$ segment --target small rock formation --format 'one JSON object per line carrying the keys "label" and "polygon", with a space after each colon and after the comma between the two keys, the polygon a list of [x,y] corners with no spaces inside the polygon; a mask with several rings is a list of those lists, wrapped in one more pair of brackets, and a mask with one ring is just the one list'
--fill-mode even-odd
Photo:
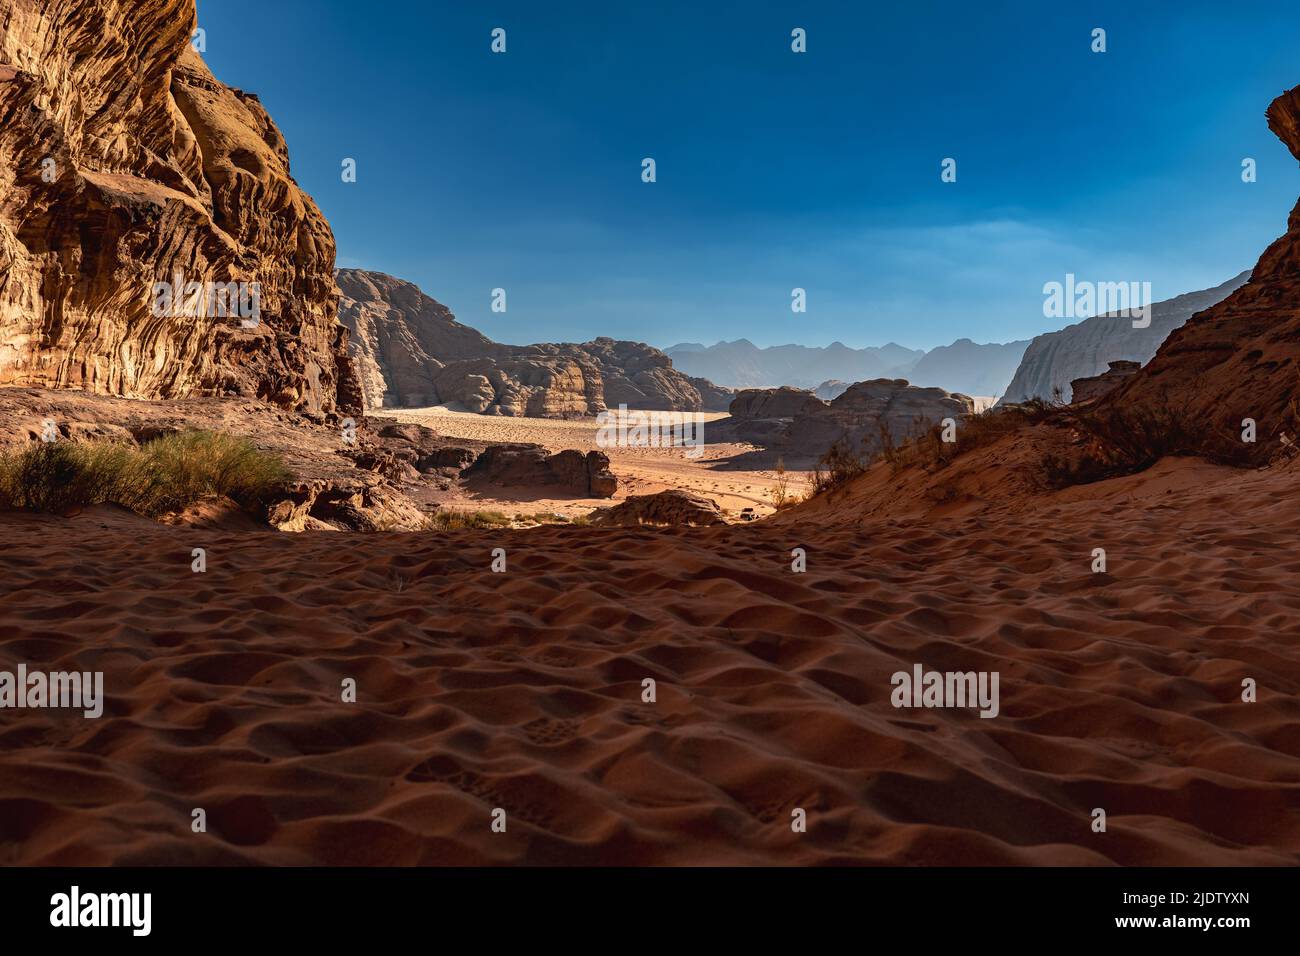
{"label": "small rock formation", "polygon": [[550,455],[541,445],[521,444],[490,445],[461,473],[464,478],[482,478],[494,484],[508,486],[534,486],[557,485],[577,497],[592,498],[610,498],[617,492],[617,480],[610,469],[609,457],[600,451],[581,452],[576,450],[566,450]]}
{"label": "small rock formation", "polygon": [[1108,370],[1100,376],[1076,379],[1072,381],[1072,405],[1092,401],[1107,394],[1141,368],[1141,363],[1134,361],[1121,360],[1110,362]]}
{"label": "small rock formation", "polygon": [[880,379],[854,384],[838,398],[828,404],[795,417],[789,431],[789,446],[797,453],[821,455],[838,441],[862,455],[873,455],[883,448],[883,431],[895,444],[919,434],[926,428],[948,418],[958,420],[973,413],[975,405],[970,397],[937,388],[920,388],[900,379]]}
{"label": "small rock formation", "polygon": [[[256,96],[220,84],[189,45],[196,20],[194,0],[64,0],[58,3],[0,0],[0,355],[0,385],[66,388],[135,399],[225,395],[264,399],[282,407],[316,413],[355,406],[361,392],[347,357],[346,332],[336,323],[335,244],[328,222],[291,177],[286,143]],[[256,285],[257,325],[248,329],[221,299],[243,282],[248,306]],[[155,284],[176,282],[175,315],[157,315]],[[194,295],[194,315],[185,313],[185,297]]]}
{"label": "small rock formation", "polygon": [[819,398],[828,402],[840,396],[853,383],[843,381],[836,379],[830,379],[823,382],[816,387],[812,392]]}
{"label": "small rock formation", "polygon": [[775,389],[748,389],[738,392],[728,408],[732,417],[740,419],[754,419],[793,418],[797,415],[808,413],[824,407],[826,403],[808,391],[785,386]]}
{"label": "small rock formation", "polygon": [[811,413],[825,407],[826,403],[808,391],[783,386],[778,389],[747,389],[739,392],[729,407],[731,432],[737,440],[763,446],[781,445],[787,442],[791,424],[797,415]]}
{"label": "small rock formation", "polygon": [[593,416],[619,404],[637,410],[680,411],[723,410],[731,397],[730,391],[679,373],[665,354],[645,344],[602,338],[582,344],[503,345],[456,321],[451,312],[412,284],[386,275],[358,270],[340,270],[337,277],[342,294],[339,317],[352,333],[351,345],[369,408],[446,404],[473,412],[499,415],[564,418]]}
{"label": "small rock formation", "polygon": [[[1254,463],[1264,463],[1297,439],[1296,395],[1300,389],[1300,206],[1299,202],[1289,216],[1287,232],[1265,250],[1244,286],[1216,305],[1197,314],[1170,335],[1150,362],[1098,403],[1098,410],[1156,417],[1172,413],[1186,433],[1202,436],[1199,445],[1188,450],[1210,453],[1230,448]],[[1300,161],[1300,86],[1279,95],[1267,109],[1268,126]],[[1256,442],[1241,442],[1242,422],[1248,418],[1256,422]]]}
{"label": "small rock formation", "polygon": [[1054,400],[1058,389],[1063,401],[1072,401],[1071,381],[1101,375],[1111,360],[1126,359],[1147,363],[1171,333],[1195,314],[1222,301],[1245,283],[1251,273],[1245,272],[1212,289],[1189,293],[1152,305],[1150,327],[1134,329],[1132,318],[1112,314],[1092,317],[1058,331],[1037,336],[1031,341],[1002,398],[1005,403],[1022,403],[1031,399]]}
{"label": "small rock formation", "polygon": [[591,524],[596,527],[654,525],[712,526],[727,524],[720,508],[712,499],[675,489],[649,495],[631,496],[615,506],[594,511],[590,518]]}

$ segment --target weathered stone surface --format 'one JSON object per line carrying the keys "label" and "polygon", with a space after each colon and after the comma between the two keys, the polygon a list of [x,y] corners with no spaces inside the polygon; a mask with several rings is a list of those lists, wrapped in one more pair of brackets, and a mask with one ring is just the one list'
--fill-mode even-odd
{"label": "weathered stone surface", "polygon": [[885,434],[895,443],[919,434],[927,427],[948,418],[959,419],[974,412],[974,402],[967,396],[937,388],[916,387],[901,379],[879,379],[854,384],[832,402],[795,417],[788,432],[788,445],[796,453],[821,455],[838,442],[863,455],[871,455],[881,450]]}
{"label": "weathered stone surface", "polygon": [[1076,400],[1072,394],[1071,381],[1101,375],[1112,360],[1135,360],[1141,364],[1150,360],[1169,335],[1196,313],[1215,305],[1244,284],[1249,275],[1247,271],[1212,289],[1185,294],[1153,305],[1150,325],[1146,328],[1134,328],[1132,318],[1112,314],[1092,317],[1057,331],[1037,336],[1030,342],[1002,399],[1004,403],[1021,403],[1034,398],[1053,400],[1059,392],[1062,401]]}
{"label": "weathered stone surface", "polygon": [[509,486],[532,486],[557,485],[578,497],[612,497],[617,489],[617,480],[611,471],[608,456],[598,451],[582,452],[569,449],[550,455],[542,446],[529,444],[510,444],[488,446],[462,473],[465,478],[480,478],[494,484]]}
{"label": "weathered stone surface", "polygon": [[592,416],[620,404],[639,410],[722,410],[730,399],[730,391],[679,373],[663,353],[645,344],[602,338],[582,344],[503,345],[456,321],[450,311],[410,283],[382,274],[357,270],[339,270],[340,320],[349,328],[368,407],[415,407],[444,404],[479,413],[518,416],[569,418]]}
{"label": "weathered stone surface", "polygon": [[716,501],[702,496],[675,489],[648,495],[630,496],[618,505],[593,511],[590,520],[593,526],[678,525],[707,526],[727,524],[722,512]]}
{"label": "weathered stone surface", "polygon": [[729,406],[729,413],[734,419],[749,419],[792,418],[800,414],[813,413],[827,404],[808,391],[789,387],[781,387],[776,389],[747,389],[738,393]]}
{"label": "weathered stone surface", "polygon": [[[719,426],[724,436],[763,446],[767,451],[784,456],[788,462],[817,460],[837,442],[856,453],[870,457],[882,449],[884,433],[896,444],[949,417],[958,419],[974,411],[972,398],[938,388],[919,388],[901,379],[879,379],[851,385],[832,401],[826,402],[809,393],[793,389],[744,391],[733,404],[733,415]],[[772,412],[788,413],[779,417]]]}
{"label": "weathered stone surface", "polygon": [[[195,24],[194,0],[64,0],[59,3],[0,0],[0,384],[69,388],[143,399],[225,394],[260,398],[294,410],[330,411],[360,394],[348,369],[345,332],[337,323],[333,233],[315,205],[290,177],[287,144],[255,96],[218,83],[188,43]],[[238,317],[211,314],[205,303],[196,316],[155,317],[154,284],[180,278],[186,283],[258,283],[260,291],[259,325],[244,329]]]}
{"label": "weathered stone surface", "polygon": [[1107,394],[1138,371],[1142,366],[1138,361],[1110,361],[1108,370],[1100,376],[1076,379],[1072,381],[1072,404],[1076,404],[1093,401]]}

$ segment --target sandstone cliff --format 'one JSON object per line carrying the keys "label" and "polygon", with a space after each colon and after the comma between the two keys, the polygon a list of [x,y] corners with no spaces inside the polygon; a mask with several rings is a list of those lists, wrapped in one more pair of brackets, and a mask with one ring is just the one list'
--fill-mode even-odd
{"label": "sandstone cliff", "polygon": [[1034,398],[1051,400],[1058,388],[1064,401],[1072,401],[1072,380],[1102,375],[1113,360],[1128,360],[1146,363],[1155,355],[1162,342],[1193,315],[1221,301],[1245,283],[1250,273],[1245,272],[1214,288],[1185,294],[1153,305],[1150,326],[1135,329],[1131,318],[1108,315],[1095,316],[1060,330],[1035,337],[1027,348],[1003,397],[1004,403],[1021,402]]}
{"label": "sandstone cliff", "polygon": [[[1235,443],[1253,462],[1265,462],[1284,448],[1283,436],[1295,446],[1297,424],[1297,397],[1300,393],[1300,202],[1289,215],[1287,232],[1266,249],[1245,285],[1217,305],[1198,314],[1169,336],[1150,363],[1099,403],[1105,409],[1153,417],[1172,416],[1182,431],[1197,437],[1193,450],[1212,452]],[[1300,86],[1277,96],[1266,112],[1269,127],[1300,161]],[[1245,417],[1256,421],[1257,442],[1243,445],[1239,438]]]}
{"label": "sandstone cliff", "polygon": [[[318,413],[354,403],[360,397],[346,357],[346,334],[337,323],[333,234],[316,206],[291,178],[286,143],[255,96],[219,84],[189,45],[195,22],[195,0],[61,0],[0,0],[0,384],[74,389],[137,398],[232,395],[269,400],[286,408]],[[231,282],[256,291],[253,321],[213,302],[206,290]],[[174,283],[181,279],[171,314],[159,314],[155,283]]]}
{"label": "sandstone cliff", "polygon": [[352,334],[351,343],[369,408],[448,404],[479,413],[560,418],[590,416],[621,404],[633,409],[694,411],[726,409],[731,392],[679,373],[665,354],[645,344],[600,338],[585,344],[503,345],[456,321],[452,313],[413,284],[382,274],[357,270],[340,270],[336,279],[342,292],[339,317]]}

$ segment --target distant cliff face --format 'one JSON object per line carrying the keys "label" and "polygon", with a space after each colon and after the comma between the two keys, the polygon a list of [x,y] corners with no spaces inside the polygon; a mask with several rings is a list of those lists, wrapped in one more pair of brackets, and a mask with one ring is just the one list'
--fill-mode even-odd
{"label": "distant cliff face", "polygon": [[586,417],[620,405],[643,410],[725,410],[732,392],[680,373],[665,354],[645,344],[601,338],[582,344],[548,344],[514,346],[497,343],[455,320],[451,312],[411,283],[385,275],[357,270],[341,270],[337,277],[341,292],[340,319],[352,333],[351,344],[369,408],[450,404],[478,413],[540,417]]}
{"label": "distant cliff face", "polygon": [[1112,361],[1129,360],[1144,364],[1151,359],[1170,333],[1184,324],[1191,316],[1220,302],[1245,283],[1251,273],[1245,272],[1212,289],[1185,294],[1153,305],[1150,326],[1135,329],[1131,318],[1112,315],[1095,316],[1060,330],[1035,337],[1029,345],[1003,397],[1002,402],[1021,402],[1033,398],[1052,399],[1058,388],[1064,401],[1072,400],[1071,381],[1096,376],[1105,372]]}
{"label": "distant cliff face", "polygon": [[709,347],[696,344],[681,344],[666,350],[676,368],[690,375],[700,376],[729,388],[765,388],[783,385],[811,389],[830,378],[853,382],[889,375],[906,376],[924,353],[892,344],[877,348],[852,349],[838,342],[826,347],[788,345],[760,348],[741,338],[734,342],[721,342]]}
{"label": "distant cliff face", "polygon": [[[219,84],[189,45],[195,22],[194,0],[64,0],[58,3],[0,0],[0,356],[0,385],[72,388],[142,399],[225,394],[259,398],[299,410],[327,411],[359,398],[346,356],[346,335],[337,324],[333,235],[317,207],[291,178],[285,141],[255,96]],[[159,282],[175,290],[168,303],[159,296]]]}
{"label": "distant cliff face", "polygon": [[[1224,300],[1200,313],[1171,334],[1148,365],[1098,403],[1105,409],[1156,416],[1168,413],[1176,416],[1185,431],[1201,437],[1201,450],[1210,451],[1226,442],[1238,445],[1252,459],[1263,463],[1284,448],[1283,437],[1294,444],[1298,425],[1296,410],[1300,393],[1300,202],[1290,213],[1287,232],[1266,249],[1245,285]],[[1300,86],[1278,96],[1267,110],[1268,125],[1296,158],[1300,160]],[[1241,443],[1242,421],[1248,417],[1256,423],[1256,442]]]}

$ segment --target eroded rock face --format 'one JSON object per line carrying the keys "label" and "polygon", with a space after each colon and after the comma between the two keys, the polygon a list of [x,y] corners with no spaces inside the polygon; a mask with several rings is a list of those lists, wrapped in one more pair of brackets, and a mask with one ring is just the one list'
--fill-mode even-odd
{"label": "eroded rock face", "polygon": [[[1202,437],[1196,449],[1210,453],[1230,445],[1256,463],[1266,462],[1284,448],[1283,435],[1294,444],[1297,426],[1295,407],[1300,389],[1300,202],[1290,213],[1287,232],[1266,249],[1245,285],[1218,304],[1194,316],[1169,336],[1150,363],[1099,402],[1099,408],[1150,416],[1173,415],[1186,432]],[[1300,86],[1278,96],[1267,110],[1268,125],[1296,158],[1300,160]],[[1241,443],[1242,421],[1249,418],[1256,422],[1256,443]]]}
{"label": "eroded rock face", "polygon": [[738,393],[729,406],[729,413],[733,418],[751,419],[792,418],[797,415],[811,413],[823,407],[826,403],[809,391],[788,387],[774,389],[747,389]]}
{"label": "eroded rock face", "polygon": [[[348,367],[345,331],[336,323],[337,295],[333,279],[334,239],[315,203],[291,179],[285,141],[256,97],[218,83],[188,43],[196,22],[194,0],[66,0],[58,3],[0,0],[0,385],[67,388],[138,399],[225,395],[264,399],[294,410],[327,412],[358,399],[360,388]],[[242,316],[220,315],[203,293],[196,315],[156,316],[155,283],[176,281],[182,285],[244,283],[257,286],[257,327],[245,329]]]}
{"label": "eroded rock face", "polygon": [[695,411],[725,409],[731,392],[679,373],[663,353],[645,344],[602,338],[582,344],[503,345],[456,321],[452,313],[413,284],[382,274],[357,270],[339,270],[340,318],[352,333],[352,349],[359,367],[368,408],[411,407],[445,404],[484,414],[561,418],[593,416],[621,404],[631,409]]}

